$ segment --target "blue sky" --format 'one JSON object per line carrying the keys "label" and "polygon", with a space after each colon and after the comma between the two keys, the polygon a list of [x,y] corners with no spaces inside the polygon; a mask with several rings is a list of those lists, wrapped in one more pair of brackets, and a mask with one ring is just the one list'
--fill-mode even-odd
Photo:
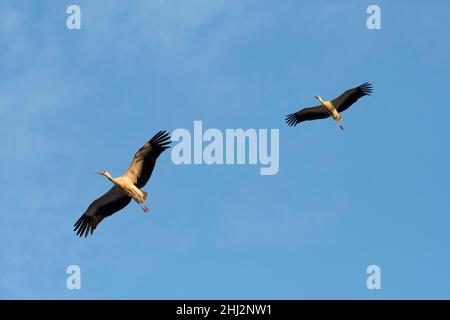
{"label": "blue sky", "polygon": [[[0,12],[0,298],[73,299],[169,299],[262,298],[267,299],[336,298],[341,299],[450,298],[449,214],[448,195],[450,176],[448,142],[450,59],[448,1],[310,1],[304,4],[297,1],[140,1],[126,5],[119,1],[1,1]],[[276,176],[260,176],[258,166],[175,166],[168,151],[161,156],[148,186],[150,214],[145,216],[134,203],[121,212],[103,221],[90,239],[77,238],[71,227],[92,201],[110,187],[107,180],[92,173],[107,169],[115,176],[123,173],[137,148],[160,129],[192,128],[194,120],[202,120],[204,128],[280,128],[280,170]],[[283,123],[284,115],[315,103],[314,95],[330,98],[366,81],[373,82],[374,96],[362,99],[343,115],[346,130],[342,133],[330,119],[290,128]],[[65,27],[66,9],[71,3],[81,6],[83,29],[70,31]],[[376,3],[382,8],[382,30],[366,29],[366,6]],[[73,263],[81,266],[82,290],[67,290],[65,268]],[[372,264],[381,266],[382,290],[366,289],[366,267]]]}

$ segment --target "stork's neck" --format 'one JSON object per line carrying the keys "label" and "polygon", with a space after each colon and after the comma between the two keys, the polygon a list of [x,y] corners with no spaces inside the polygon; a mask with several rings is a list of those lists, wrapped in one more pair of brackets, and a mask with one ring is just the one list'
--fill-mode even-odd
{"label": "stork's neck", "polygon": [[108,178],[107,179],[114,183],[115,183],[114,178],[108,173],[103,174],[106,175],[104,176]]}
{"label": "stork's neck", "polygon": [[323,106],[325,103],[325,101],[319,96],[318,95],[317,99]]}

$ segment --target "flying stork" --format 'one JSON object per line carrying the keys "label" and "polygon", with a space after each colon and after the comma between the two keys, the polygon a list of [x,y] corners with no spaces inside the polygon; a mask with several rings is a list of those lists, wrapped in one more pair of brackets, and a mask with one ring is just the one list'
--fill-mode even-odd
{"label": "flying stork", "polygon": [[299,123],[305,121],[328,118],[330,115],[338,124],[342,131],[344,128],[341,122],[342,116],[339,114],[347,109],[360,98],[364,96],[372,94],[372,85],[368,82],[367,82],[357,87],[346,91],[338,97],[330,101],[324,101],[319,95],[314,97],[319,101],[321,105],[302,109],[298,112],[287,115],[285,119],[286,123],[290,126],[295,126]]}
{"label": "flying stork", "polygon": [[122,209],[130,203],[133,198],[141,207],[146,214],[149,210],[146,205],[147,193],[141,189],[148,181],[154,168],[157,159],[161,153],[169,147],[170,141],[170,135],[165,131],[160,131],[149,141],[141,148],[137,151],[128,169],[123,176],[115,178],[112,177],[108,171],[97,172],[97,174],[103,175],[115,185],[105,194],[93,202],[75,224],[74,229],[80,237],[93,233],[99,223],[105,218]]}

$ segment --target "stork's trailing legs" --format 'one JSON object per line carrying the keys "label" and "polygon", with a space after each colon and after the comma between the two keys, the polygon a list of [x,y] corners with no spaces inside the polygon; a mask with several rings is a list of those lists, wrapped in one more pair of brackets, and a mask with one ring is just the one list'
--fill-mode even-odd
{"label": "stork's trailing legs", "polygon": [[144,213],[148,213],[149,211],[149,209],[145,203],[140,203],[142,210],[143,208]]}
{"label": "stork's trailing legs", "polygon": [[144,201],[139,201],[135,199],[135,202],[140,205],[141,209],[145,212],[143,213],[147,213],[149,210],[149,209]]}
{"label": "stork's trailing legs", "polygon": [[139,191],[134,199],[136,203],[140,205],[141,208],[144,212],[145,213],[149,212],[149,209],[146,204],[146,200],[148,195],[148,193],[142,190],[140,190],[136,188]]}
{"label": "stork's trailing legs", "polygon": [[338,125],[341,130],[344,130],[344,126],[342,125],[341,121],[338,121]]}
{"label": "stork's trailing legs", "polygon": [[150,210],[149,209],[147,206],[145,201],[147,200],[148,194],[146,191],[142,190],[141,191],[143,195],[143,200],[140,204],[145,214],[146,213]]}

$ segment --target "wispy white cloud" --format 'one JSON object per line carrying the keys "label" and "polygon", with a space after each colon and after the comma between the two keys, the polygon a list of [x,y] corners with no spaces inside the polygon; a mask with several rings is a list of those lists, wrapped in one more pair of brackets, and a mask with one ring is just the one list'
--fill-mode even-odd
{"label": "wispy white cloud", "polygon": [[104,2],[89,2],[84,5],[86,33],[87,38],[86,45],[88,50],[95,50],[98,45],[99,36],[106,47],[112,44],[121,52],[129,53],[131,51],[146,48],[161,53],[173,50],[183,50],[189,46],[193,37],[199,36],[203,28],[210,25],[231,7],[226,1],[208,1],[202,0],[188,1],[146,1],[138,0],[131,5],[118,2],[105,4]]}

